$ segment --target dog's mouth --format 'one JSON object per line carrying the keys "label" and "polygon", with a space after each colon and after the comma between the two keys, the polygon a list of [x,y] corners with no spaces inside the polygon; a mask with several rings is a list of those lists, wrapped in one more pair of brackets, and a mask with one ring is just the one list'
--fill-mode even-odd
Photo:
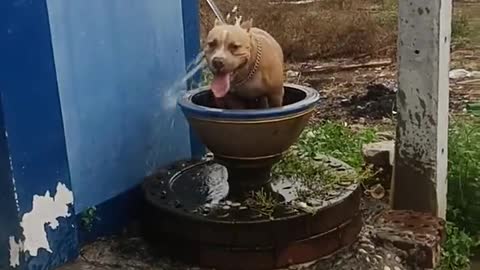
{"label": "dog's mouth", "polygon": [[229,73],[218,72],[214,74],[214,77],[211,85],[211,89],[213,93],[216,98],[221,98],[225,96],[228,92],[230,88],[230,78],[231,74]]}
{"label": "dog's mouth", "polygon": [[216,98],[221,98],[225,96],[228,92],[230,89],[230,85],[232,76],[235,76],[236,72],[246,66],[248,62],[248,59],[245,59],[240,65],[233,70],[229,71],[225,70],[225,68],[224,68],[220,70],[211,69],[213,73],[214,77],[211,85],[211,89],[213,93]]}

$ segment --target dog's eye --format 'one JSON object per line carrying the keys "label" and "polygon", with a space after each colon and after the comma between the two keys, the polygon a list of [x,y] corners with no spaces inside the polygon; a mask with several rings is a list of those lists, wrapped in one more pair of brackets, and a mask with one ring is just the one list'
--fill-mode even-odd
{"label": "dog's eye", "polygon": [[233,43],[229,45],[230,50],[234,51],[239,49],[241,46],[238,44]]}
{"label": "dog's eye", "polygon": [[213,41],[209,41],[207,44],[210,48],[211,46],[211,48],[216,46],[217,45],[217,41],[215,40],[211,40]]}

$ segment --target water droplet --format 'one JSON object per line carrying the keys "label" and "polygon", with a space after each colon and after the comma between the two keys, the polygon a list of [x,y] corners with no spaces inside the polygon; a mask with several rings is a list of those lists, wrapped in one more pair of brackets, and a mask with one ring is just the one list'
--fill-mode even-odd
{"label": "water droplet", "polygon": [[182,205],[180,201],[176,200],[174,202],[174,206],[175,208],[179,208],[183,206]]}

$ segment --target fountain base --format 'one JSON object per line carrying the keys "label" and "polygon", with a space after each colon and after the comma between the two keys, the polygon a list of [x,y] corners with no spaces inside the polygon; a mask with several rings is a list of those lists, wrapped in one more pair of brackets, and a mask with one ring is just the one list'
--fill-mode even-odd
{"label": "fountain base", "polygon": [[[199,266],[220,269],[277,269],[314,261],[332,254],[354,242],[362,226],[362,219],[359,213],[360,189],[358,184],[340,185],[322,195],[321,199],[311,200],[304,200],[297,195],[297,190],[304,188],[299,180],[281,177],[272,179],[267,188],[253,193],[251,197],[234,200],[239,197],[229,195],[228,172],[226,168],[212,160],[178,162],[146,179],[143,188],[147,207],[143,221],[146,239],[153,245],[172,257]],[[342,171],[351,169],[347,164],[332,158],[324,158],[325,164],[335,170]]]}

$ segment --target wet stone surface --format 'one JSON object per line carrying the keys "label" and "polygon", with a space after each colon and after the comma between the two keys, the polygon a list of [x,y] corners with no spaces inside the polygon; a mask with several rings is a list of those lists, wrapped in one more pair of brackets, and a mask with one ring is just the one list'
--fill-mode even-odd
{"label": "wet stone surface", "polygon": [[[181,162],[146,179],[143,188],[146,200],[146,214],[143,219],[145,235],[153,246],[183,260],[201,264],[225,268],[232,264],[245,263],[245,268],[234,269],[268,269],[272,267],[281,267],[311,261],[330,254],[354,242],[361,228],[362,223],[358,213],[361,192],[355,177],[355,171],[348,165],[334,158],[322,156],[314,159],[329,169],[329,175],[325,174],[325,180],[299,179],[295,174],[291,177],[275,176],[280,174],[274,173],[269,183],[247,193],[238,191],[231,194],[227,168],[210,159],[194,162]],[[243,179],[240,174],[234,174],[235,188],[241,183],[249,182],[247,178]],[[334,182],[332,175],[347,172],[349,177],[338,175],[338,182]],[[251,259],[245,262],[245,257]]]}
{"label": "wet stone surface", "polygon": [[[226,168],[209,158],[199,162],[191,161],[186,161],[158,173],[147,179],[144,189],[147,195],[147,200],[151,202],[156,206],[167,211],[177,211],[181,209],[186,215],[191,215],[211,220],[237,222],[257,220],[265,220],[289,217],[293,215],[302,214],[303,210],[311,208],[313,211],[335,204],[349,196],[357,189],[358,184],[351,182],[339,183],[334,189],[316,192],[318,196],[304,200],[298,196],[298,191],[309,190],[302,182],[295,179],[280,177],[271,179],[270,185],[260,192],[269,194],[260,194],[270,197],[266,200],[274,199],[275,208],[271,216],[259,215],[259,211],[251,206],[248,200],[236,200],[228,197],[229,192],[228,173]],[[324,160],[318,160],[335,170],[343,172],[351,169],[344,164],[336,160],[324,157]]]}

